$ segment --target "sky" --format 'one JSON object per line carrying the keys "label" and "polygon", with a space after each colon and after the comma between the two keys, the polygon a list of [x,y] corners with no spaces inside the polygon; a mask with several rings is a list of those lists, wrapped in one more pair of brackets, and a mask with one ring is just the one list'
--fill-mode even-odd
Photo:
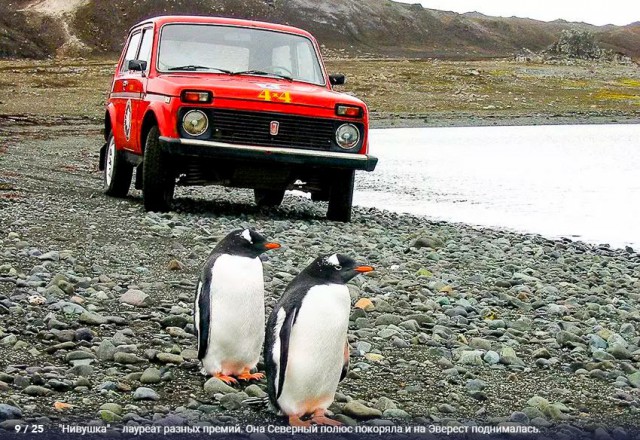
{"label": "sky", "polygon": [[624,25],[640,20],[640,1],[634,0],[585,0],[581,1],[575,0],[536,0],[528,1],[506,0],[397,0],[406,3],[421,3],[425,8],[436,9],[461,13],[476,11],[487,15],[509,17],[513,16],[530,18],[545,21],[552,21],[556,19],[563,19],[569,21],[580,21],[596,25],[603,25],[607,24]]}

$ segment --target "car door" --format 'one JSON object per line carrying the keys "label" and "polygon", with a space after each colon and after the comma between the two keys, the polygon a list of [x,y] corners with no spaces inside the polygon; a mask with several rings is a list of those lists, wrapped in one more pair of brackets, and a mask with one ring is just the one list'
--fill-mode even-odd
{"label": "car door", "polygon": [[133,150],[135,142],[132,129],[134,101],[139,101],[142,92],[141,81],[142,73],[129,71],[128,66],[129,61],[136,59],[140,45],[142,36],[142,30],[136,30],[131,33],[120,65],[113,83],[111,99],[114,104],[116,115],[116,124],[114,128],[114,135],[116,143],[119,149]]}
{"label": "car door", "polygon": [[148,107],[149,103],[145,98],[146,94],[148,79],[148,74],[151,67],[151,57],[153,44],[154,32],[152,27],[142,28],[142,36],[140,45],[136,59],[148,63],[144,72],[137,72],[129,78],[129,85],[130,91],[140,95],[132,100],[132,108],[131,139],[129,144],[132,150],[138,153],[142,153],[142,145],[145,141],[141,136],[142,125],[144,116]]}

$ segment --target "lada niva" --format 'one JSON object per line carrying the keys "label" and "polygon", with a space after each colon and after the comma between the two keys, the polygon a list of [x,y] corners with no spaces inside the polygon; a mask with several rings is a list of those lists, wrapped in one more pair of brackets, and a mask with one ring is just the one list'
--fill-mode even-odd
{"label": "lada niva", "polygon": [[100,168],[103,172],[105,193],[116,198],[128,195],[135,167],[135,187],[142,190],[144,209],[152,211],[170,210],[176,185],[219,185],[253,189],[256,203],[261,206],[278,206],[286,190],[296,189],[310,193],[313,200],[328,201],[327,217],[332,220],[350,221],[355,170],[373,171],[378,159],[368,154],[368,107],[360,100],[332,89],[345,82],[344,75],[327,75],[317,41],[306,31],[289,26],[244,20],[209,17],[165,16],[143,21],[131,29],[113,80],[105,115],[105,144],[100,151]]}

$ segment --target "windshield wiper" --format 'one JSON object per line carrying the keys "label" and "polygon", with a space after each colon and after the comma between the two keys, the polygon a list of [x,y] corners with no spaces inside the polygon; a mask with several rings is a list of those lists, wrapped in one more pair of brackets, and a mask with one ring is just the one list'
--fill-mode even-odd
{"label": "windshield wiper", "polygon": [[273,72],[268,72],[260,70],[246,70],[244,71],[231,72],[230,74],[233,75],[250,75],[269,76],[273,76],[290,81],[293,81],[293,78],[289,76],[275,73]]}
{"label": "windshield wiper", "polygon": [[227,74],[232,74],[232,72],[228,70],[223,69],[214,67],[198,65],[184,65],[186,66],[182,66],[172,67],[167,70],[172,71],[183,70],[187,71],[206,70],[214,70]]}

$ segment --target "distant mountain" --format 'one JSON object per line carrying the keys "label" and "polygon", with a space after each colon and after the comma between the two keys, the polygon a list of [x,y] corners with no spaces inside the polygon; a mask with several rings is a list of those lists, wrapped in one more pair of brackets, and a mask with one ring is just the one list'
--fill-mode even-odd
{"label": "distant mountain", "polygon": [[392,56],[460,58],[506,57],[524,48],[534,51],[542,50],[557,40],[562,30],[576,28],[593,32],[603,48],[624,53],[634,58],[640,58],[640,22],[623,27],[610,25],[598,27],[582,23],[571,23],[561,20],[546,22],[528,19],[490,17],[476,12],[464,14],[426,9],[417,3],[413,5],[386,0],[111,0],[3,0],[0,6],[0,57],[46,57],[57,53],[76,54],[96,54],[119,53],[129,28],[141,20],[155,15],[176,14],[211,15],[254,19],[289,24],[310,30],[326,48],[344,50],[350,53]]}

